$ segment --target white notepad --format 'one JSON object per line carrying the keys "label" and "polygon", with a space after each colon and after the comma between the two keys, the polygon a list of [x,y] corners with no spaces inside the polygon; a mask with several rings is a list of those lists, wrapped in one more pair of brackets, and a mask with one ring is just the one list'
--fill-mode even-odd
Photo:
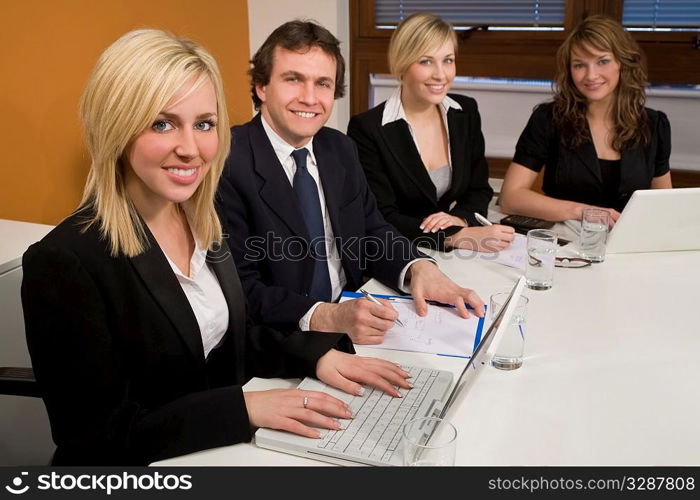
{"label": "white notepad", "polygon": [[[397,311],[404,327],[395,325],[386,333],[382,344],[371,346],[378,348],[468,357],[471,355],[480,340],[484,319],[477,317],[470,309],[470,317],[466,319],[460,317],[455,308],[432,305],[428,305],[428,313],[425,317],[417,316],[412,299],[401,297],[374,295],[379,298],[387,298],[392,301],[392,305]],[[340,302],[357,298],[357,294],[344,293]]]}

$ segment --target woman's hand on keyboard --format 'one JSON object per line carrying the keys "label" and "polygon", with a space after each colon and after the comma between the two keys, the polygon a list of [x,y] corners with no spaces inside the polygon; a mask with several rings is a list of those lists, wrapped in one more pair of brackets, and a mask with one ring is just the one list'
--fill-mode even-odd
{"label": "woman's hand on keyboard", "polygon": [[316,372],[318,379],[349,394],[360,395],[364,392],[363,385],[369,385],[395,397],[402,397],[396,388],[396,386],[406,389],[413,387],[407,379],[411,376],[395,364],[385,360],[348,354],[335,350],[331,350],[320,358],[316,366]]}
{"label": "woman's hand on keyboard", "polygon": [[279,389],[275,390],[244,392],[244,398],[251,426],[282,430],[310,438],[321,438],[321,433],[316,429],[311,428],[307,424],[322,428],[338,430],[342,427],[337,418],[347,419],[352,416],[347,405],[342,401],[322,392],[296,389]]}

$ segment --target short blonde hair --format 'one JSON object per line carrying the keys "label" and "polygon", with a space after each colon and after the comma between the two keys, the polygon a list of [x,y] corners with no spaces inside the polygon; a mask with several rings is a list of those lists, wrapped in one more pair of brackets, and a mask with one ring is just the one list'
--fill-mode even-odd
{"label": "short blonde hair", "polygon": [[452,25],[438,16],[427,13],[415,13],[403,20],[394,32],[391,38],[388,51],[388,61],[390,72],[396,79],[400,80],[411,64],[415,63],[420,57],[430,50],[441,46],[451,40],[456,55],[458,47],[458,40]]}
{"label": "short blonde hair", "polygon": [[92,72],[80,102],[80,115],[83,125],[87,149],[91,157],[91,165],[81,204],[93,208],[96,214],[87,224],[98,223],[102,234],[110,242],[112,255],[122,254],[131,257],[142,253],[147,247],[144,226],[125,190],[124,156],[128,145],[143,131],[150,126],[180,88],[193,78],[194,83],[182,100],[209,80],[213,85],[217,100],[217,120],[218,150],[207,174],[187,204],[192,229],[200,244],[206,248],[221,241],[222,229],[214,207],[214,199],[219,178],[230,147],[230,133],[222,80],[216,61],[206,50],[193,41],[157,29],[140,29],[125,34],[104,51]]}

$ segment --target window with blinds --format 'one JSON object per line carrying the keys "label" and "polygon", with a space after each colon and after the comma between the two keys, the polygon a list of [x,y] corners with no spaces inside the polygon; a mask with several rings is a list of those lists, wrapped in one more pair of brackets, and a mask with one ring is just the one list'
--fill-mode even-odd
{"label": "window with blinds", "polygon": [[519,0],[495,1],[453,0],[375,0],[375,23],[377,28],[394,28],[403,19],[415,12],[430,12],[440,16],[455,26],[469,26],[486,25],[496,27],[521,27],[525,28],[540,27],[558,27],[564,25],[565,0]]}
{"label": "window with blinds", "polygon": [[622,24],[630,28],[660,30],[676,28],[684,30],[693,29],[700,30],[700,1],[696,0],[624,0]]}

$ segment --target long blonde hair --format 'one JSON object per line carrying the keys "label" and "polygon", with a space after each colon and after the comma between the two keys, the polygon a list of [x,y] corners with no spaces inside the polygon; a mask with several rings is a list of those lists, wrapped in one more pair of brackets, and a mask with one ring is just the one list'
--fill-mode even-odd
{"label": "long blonde hair", "polygon": [[557,54],[557,70],[554,100],[554,119],[561,132],[562,140],[567,147],[575,148],[590,139],[586,122],[587,100],[577,89],[571,77],[571,55],[573,49],[585,50],[587,46],[600,51],[612,53],[620,65],[620,76],[612,109],[612,115],[614,126],[613,148],[619,152],[625,146],[629,147],[648,142],[650,136],[645,109],[647,75],[641,51],[637,44],[618,22],[605,16],[596,15],[588,17],[575,28],[559,48]]}
{"label": "long blonde hair", "polygon": [[80,113],[91,164],[81,204],[94,209],[94,217],[85,225],[98,224],[102,235],[109,241],[113,257],[122,254],[131,257],[141,253],[148,247],[143,224],[125,190],[124,153],[129,144],[144,130],[150,126],[183,84],[194,78],[194,82],[184,99],[207,81],[211,81],[217,98],[217,120],[218,150],[207,174],[191,198],[186,201],[191,227],[200,244],[207,248],[222,241],[222,229],[214,207],[214,198],[218,183],[230,146],[230,133],[222,80],[216,61],[206,50],[193,41],[157,29],[140,29],[125,34],[104,51],[92,72],[80,101]]}

